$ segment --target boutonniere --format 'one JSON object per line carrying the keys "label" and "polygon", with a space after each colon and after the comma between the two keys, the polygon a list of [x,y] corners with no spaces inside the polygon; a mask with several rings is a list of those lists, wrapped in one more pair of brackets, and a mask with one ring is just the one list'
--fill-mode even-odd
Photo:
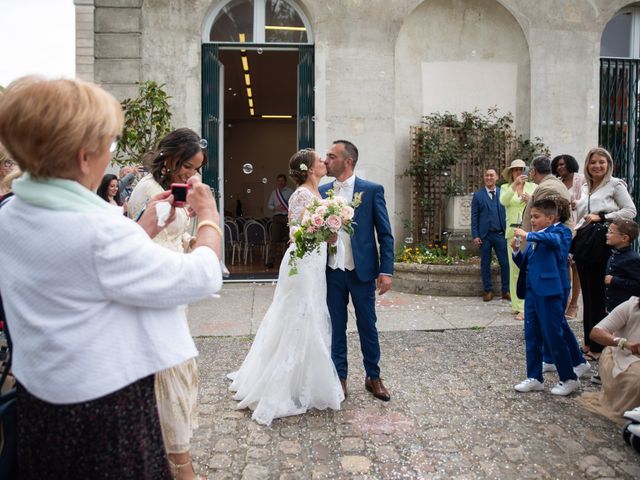
{"label": "boutonniere", "polygon": [[354,193],[352,202],[351,203],[351,204],[354,209],[358,207],[362,202],[362,199],[364,192],[360,191],[362,192],[358,192]]}

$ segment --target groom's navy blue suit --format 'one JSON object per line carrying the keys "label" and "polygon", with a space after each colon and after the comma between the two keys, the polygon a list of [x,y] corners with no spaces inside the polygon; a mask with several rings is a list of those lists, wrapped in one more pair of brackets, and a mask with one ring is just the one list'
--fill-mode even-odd
{"label": "groom's navy blue suit", "polygon": [[[380,273],[392,275],[394,247],[392,233],[382,186],[356,177],[353,190],[354,194],[362,191],[362,204],[354,210],[355,234],[350,238],[355,268],[353,271],[327,268],[327,301],[332,323],[332,358],[340,379],[346,379],[348,374],[346,332],[348,319],[347,308],[350,294],[354,306],[365,370],[367,376],[377,380],[380,376],[379,362],[380,350],[376,325],[375,300],[376,280]],[[320,193],[324,198],[329,189],[333,188],[333,182],[320,187]]]}

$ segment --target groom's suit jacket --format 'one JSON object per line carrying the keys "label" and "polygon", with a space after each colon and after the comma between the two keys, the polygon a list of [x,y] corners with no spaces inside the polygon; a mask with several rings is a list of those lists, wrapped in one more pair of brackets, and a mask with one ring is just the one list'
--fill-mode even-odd
{"label": "groom's suit jacket", "polygon": [[[394,242],[385,201],[383,186],[372,182],[361,179],[356,176],[353,193],[362,192],[362,204],[355,209],[354,220],[354,234],[351,238],[351,243],[356,275],[363,282],[374,280],[381,273],[393,275]],[[333,181],[318,188],[324,198],[328,190],[333,188]]]}

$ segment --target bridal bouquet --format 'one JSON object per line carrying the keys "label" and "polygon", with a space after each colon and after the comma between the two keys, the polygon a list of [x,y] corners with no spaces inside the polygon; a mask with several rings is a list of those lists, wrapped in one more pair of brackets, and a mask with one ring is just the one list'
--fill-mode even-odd
{"label": "bridal bouquet", "polygon": [[[362,192],[355,193],[351,203],[341,197],[334,197],[334,190],[328,190],[326,199],[315,199],[306,207],[300,222],[293,222],[290,226],[290,237],[296,248],[292,251],[289,261],[290,268],[289,276],[298,274],[297,261],[309,253],[318,250],[322,242],[325,242],[342,229],[350,235],[354,233],[354,227],[353,217],[356,209],[362,202]],[[331,252],[335,253],[336,245],[330,245]]]}

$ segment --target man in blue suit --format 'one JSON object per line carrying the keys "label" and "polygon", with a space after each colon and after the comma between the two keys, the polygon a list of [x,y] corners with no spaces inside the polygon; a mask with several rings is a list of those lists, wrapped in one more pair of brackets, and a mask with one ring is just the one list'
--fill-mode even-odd
{"label": "man in blue suit", "polygon": [[380,349],[376,324],[375,299],[376,288],[380,295],[388,291],[392,284],[394,243],[382,186],[356,177],[354,171],[358,158],[358,150],[350,141],[336,140],[327,153],[326,161],[328,174],[336,178],[336,182],[320,186],[320,192],[325,198],[329,189],[333,189],[336,195],[351,201],[355,193],[362,193],[362,203],[354,211],[355,234],[351,237],[343,231],[339,231],[336,246],[337,252],[328,255],[327,278],[327,300],[332,326],[332,356],[346,399],[347,393],[347,342],[346,333],[348,316],[347,309],[350,295],[354,306],[357,326],[366,375],[365,388],[382,401],[390,401],[390,394],[380,379]]}
{"label": "man in blue suit", "polygon": [[491,301],[494,297],[491,279],[491,248],[495,251],[501,269],[502,299],[511,300],[509,289],[509,266],[507,252],[507,245],[505,237],[506,223],[506,212],[499,200],[500,194],[500,188],[496,186],[497,174],[494,169],[487,169],[484,174],[485,187],[473,193],[471,216],[471,226],[473,240],[476,246],[480,248],[481,258],[481,269],[484,293],[483,301]]}

